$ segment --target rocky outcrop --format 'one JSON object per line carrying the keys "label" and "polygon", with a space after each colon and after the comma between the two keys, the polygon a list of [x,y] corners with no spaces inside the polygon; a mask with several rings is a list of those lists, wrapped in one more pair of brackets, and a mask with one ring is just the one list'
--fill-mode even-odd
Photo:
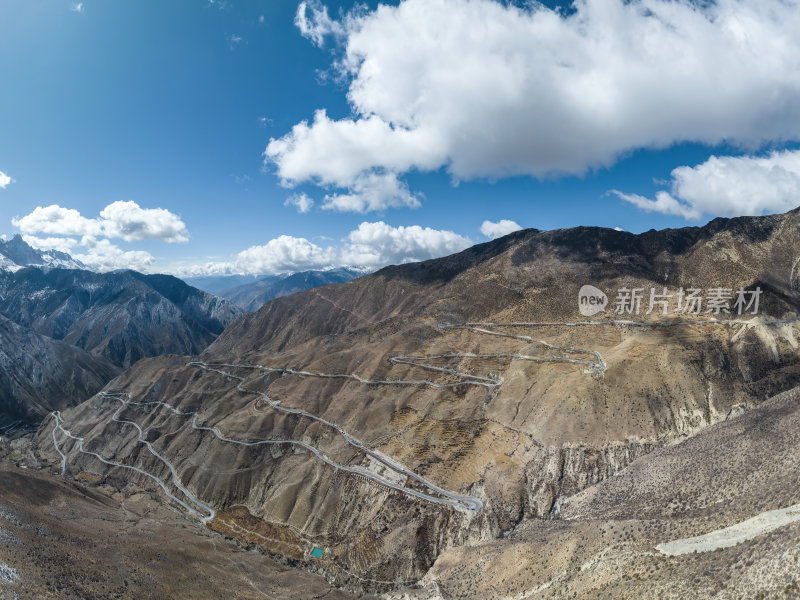
{"label": "rocky outcrop", "polygon": [[527,497],[524,518],[544,518],[550,516],[558,516],[563,500],[583,490],[620,472],[638,458],[660,446],[656,442],[645,443],[632,441],[627,443],[619,443],[603,448],[576,447],[552,448],[541,448],[525,467]]}

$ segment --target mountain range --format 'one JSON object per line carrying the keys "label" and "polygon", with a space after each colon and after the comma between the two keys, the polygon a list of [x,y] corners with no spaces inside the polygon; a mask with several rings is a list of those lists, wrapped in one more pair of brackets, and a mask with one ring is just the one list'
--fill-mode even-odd
{"label": "mountain range", "polygon": [[242,310],[225,300],[191,287],[175,277],[164,275],[144,275],[133,271],[91,272],[65,254],[54,251],[42,252],[31,247],[17,236],[8,242],[0,242],[0,251],[7,262],[0,272],[0,312],[3,347],[0,353],[7,374],[0,385],[0,428],[9,421],[36,422],[51,411],[81,402],[94,394],[121,371],[142,358],[171,353],[182,354],[199,353],[219,335],[227,325],[244,314]]}
{"label": "mountain range", "polygon": [[27,267],[14,272],[0,273],[0,312],[16,323],[31,328],[40,334],[64,341],[107,359],[121,367],[128,367],[141,358],[168,353],[190,354],[199,352],[215,339],[225,326],[243,314],[242,310],[225,300],[191,287],[174,277],[166,275],[144,275],[131,270],[101,273],[72,269],[43,269]]}
{"label": "mountain range", "polygon": [[[670,554],[672,548],[694,548],[692,538],[798,502],[800,488],[793,458],[794,389],[800,384],[799,317],[800,209],[781,215],[714,220],[705,226],[631,234],[592,226],[552,231],[524,230],[441,259],[388,267],[365,277],[277,298],[232,323],[199,356],[162,356],[140,360],[88,401],[45,419],[35,438],[34,453],[57,473],[87,477],[109,490],[148,489],[200,525],[324,576],[339,588],[396,599],[616,597],[633,584],[640,598],[681,597],[694,585],[721,597],[752,597],[779,589],[758,573],[774,573],[782,590],[799,555],[790,542],[798,525],[776,532],[756,564],[752,552],[764,540],[743,537],[746,547],[721,545],[719,553]],[[580,313],[584,285],[596,290],[601,311],[588,319]],[[750,464],[758,471],[741,478]]]}

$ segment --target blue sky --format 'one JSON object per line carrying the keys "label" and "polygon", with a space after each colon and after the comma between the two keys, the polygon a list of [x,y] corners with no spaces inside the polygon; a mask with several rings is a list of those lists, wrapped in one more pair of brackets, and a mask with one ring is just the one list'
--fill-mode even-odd
{"label": "blue sky", "polygon": [[[797,6],[766,0],[762,10],[731,0],[703,9],[686,2],[587,0],[559,12],[482,0],[408,0],[378,12],[372,2],[352,13],[352,2],[237,1],[141,0],[134,2],[8,0],[0,5],[0,234],[23,233],[36,244],[55,243],[102,269],[126,266],[152,271],[194,272],[279,271],[360,261],[371,266],[444,254],[505,230],[480,225],[503,220],[541,229],[595,225],[638,231],[703,223],[714,216],[774,212],[800,204],[799,109]],[[315,203],[305,214],[286,201],[304,195]],[[669,32],[677,29],[686,47],[670,49]],[[305,138],[292,129],[305,120],[309,123]],[[670,27],[652,28],[654,13]],[[326,110],[326,122],[314,121],[319,109]],[[640,47],[654,52],[643,60]]]}

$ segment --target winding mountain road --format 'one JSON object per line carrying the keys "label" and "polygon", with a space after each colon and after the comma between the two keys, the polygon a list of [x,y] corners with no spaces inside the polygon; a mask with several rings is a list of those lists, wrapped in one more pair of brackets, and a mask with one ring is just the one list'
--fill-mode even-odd
{"label": "winding mountain road", "polygon": [[[172,464],[153,449],[151,444],[141,438],[141,429],[136,425],[140,432],[139,441],[145,443],[150,451],[169,468],[173,476],[173,484],[195,505],[201,507],[200,511],[175,496],[160,478],[144,470],[137,467],[116,462],[109,460],[97,453],[84,448],[85,439],[74,435],[63,426],[64,422],[60,411],[55,411],[51,413],[55,420],[53,440],[58,452],[62,457],[62,469],[65,468],[66,457],[56,442],[55,433],[56,429],[71,439],[78,441],[79,445],[79,451],[85,454],[93,456],[105,464],[135,471],[155,481],[168,497],[205,523],[213,519],[216,515],[216,511],[191,494],[179,481],[176,470]],[[129,421],[117,421],[126,423],[135,424]],[[120,409],[113,414],[116,416]],[[202,514],[204,510],[208,514]]]}
{"label": "winding mountain road", "polygon": [[[534,322],[493,323],[489,322],[439,323],[434,326],[446,330],[464,329],[478,334],[505,337],[536,345],[559,354],[552,356],[535,356],[517,353],[502,353],[482,354],[454,352],[427,356],[393,354],[388,357],[392,364],[405,364],[457,378],[454,382],[438,382],[427,379],[392,380],[388,379],[370,380],[348,373],[320,373],[299,369],[270,367],[261,365],[191,361],[187,364],[237,381],[236,389],[242,393],[257,395],[273,410],[314,420],[336,431],[348,444],[376,460],[396,474],[412,479],[425,488],[427,493],[406,487],[364,468],[336,463],[315,447],[302,441],[287,439],[238,440],[225,436],[216,427],[198,424],[199,414],[194,411],[183,411],[161,401],[135,402],[125,393],[100,392],[101,397],[117,399],[121,404],[109,420],[130,425],[137,429],[137,438],[172,474],[172,483],[191,504],[186,503],[171,492],[166,483],[154,475],[136,467],[114,462],[84,448],[84,438],[73,435],[65,427],[60,411],[51,412],[55,420],[52,437],[55,448],[61,459],[61,472],[65,475],[67,458],[56,440],[56,430],[79,442],[79,450],[96,458],[109,465],[133,470],[156,481],[169,497],[205,523],[214,518],[217,512],[191,493],[181,482],[175,466],[145,439],[143,430],[136,422],[118,418],[127,406],[159,405],[180,416],[191,417],[191,427],[196,430],[209,432],[223,442],[246,446],[289,444],[303,448],[331,467],[369,479],[383,486],[422,500],[448,506],[471,513],[479,513],[484,506],[480,499],[451,492],[436,485],[392,458],[371,448],[348,433],[339,425],[302,409],[284,407],[264,393],[244,386],[245,378],[222,369],[251,369],[265,372],[331,379],[347,379],[369,385],[411,385],[447,388],[462,385],[471,385],[489,388],[499,387],[503,381],[498,377],[480,376],[431,363],[437,360],[502,358],[540,362],[563,362],[583,366],[586,374],[602,374],[607,366],[598,351],[556,345],[525,335],[517,335],[498,330],[505,327],[592,326],[633,326],[666,327],[681,325],[771,325],[799,321],[800,317],[777,320],[717,320],[642,322],[624,320],[569,322],[560,323]],[[575,355],[589,355],[594,359],[574,358]]]}

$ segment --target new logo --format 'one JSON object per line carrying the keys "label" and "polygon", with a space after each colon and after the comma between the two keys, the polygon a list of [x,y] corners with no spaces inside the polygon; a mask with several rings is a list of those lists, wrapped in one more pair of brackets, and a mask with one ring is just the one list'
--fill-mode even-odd
{"label": "new logo", "polygon": [[584,316],[590,317],[604,311],[608,303],[608,297],[603,291],[591,285],[584,285],[580,290],[578,296],[578,301],[580,313]]}

